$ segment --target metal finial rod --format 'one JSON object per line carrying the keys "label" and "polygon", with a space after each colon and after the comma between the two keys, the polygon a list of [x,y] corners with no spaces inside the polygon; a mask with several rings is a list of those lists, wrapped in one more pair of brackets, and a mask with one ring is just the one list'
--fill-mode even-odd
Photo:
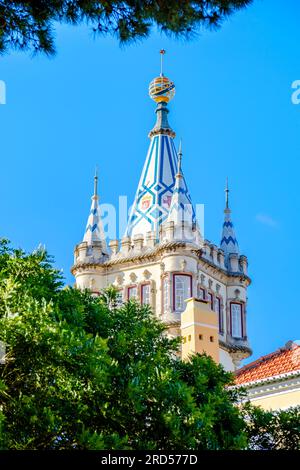
{"label": "metal finial rod", "polygon": [[163,76],[163,57],[166,52],[164,49],[162,49],[160,50],[161,62],[161,69],[160,76]]}
{"label": "metal finial rod", "polygon": [[94,196],[97,196],[98,194],[98,168],[96,165],[95,169],[94,182]]}
{"label": "metal finial rod", "polygon": [[178,155],[181,155],[182,157],[182,139],[180,139],[178,151]]}
{"label": "metal finial rod", "polygon": [[226,209],[229,209],[229,190],[228,181],[228,177],[226,177],[226,182],[225,195],[226,205]]}

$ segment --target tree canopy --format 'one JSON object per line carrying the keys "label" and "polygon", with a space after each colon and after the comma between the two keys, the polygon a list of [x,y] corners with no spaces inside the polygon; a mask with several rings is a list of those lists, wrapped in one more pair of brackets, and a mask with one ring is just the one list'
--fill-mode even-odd
{"label": "tree canopy", "polygon": [[11,49],[41,51],[47,54],[55,53],[54,31],[56,23],[68,23],[73,25],[86,24],[90,26],[95,34],[109,34],[114,35],[123,43],[147,37],[154,25],[159,31],[176,36],[191,37],[202,29],[219,27],[224,19],[250,4],[252,0],[155,0],[121,0],[106,1],[86,0],[31,0],[24,1],[0,0],[0,53],[4,53]]}
{"label": "tree canopy", "polygon": [[153,450],[206,450],[258,448],[263,449],[284,448],[299,449],[299,409],[277,413],[268,413],[250,406],[237,406],[243,394],[231,386],[234,378],[207,355],[194,355],[189,362],[182,362],[177,355],[179,339],[168,339],[165,333],[165,326],[153,316],[149,308],[131,301],[118,308],[116,304],[116,290],[107,288],[100,297],[95,297],[89,292],[63,286],[62,274],[54,268],[50,256],[41,248],[30,254],[12,248],[4,239],[0,244],[0,435],[0,449],[24,449]]}
{"label": "tree canopy", "polygon": [[243,411],[245,420],[247,424],[248,446],[254,450],[300,450],[300,406],[271,412],[272,411],[265,411],[261,408],[252,406],[248,403],[244,407]]}
{"label": "tree canopy", "polygon": [[3,241],[0,250],[0,340],[6,346],[5,362],[0,367],[1,448],[16,449],[239,449],[247,445],[243,419],[236,405],[237,393],[225,388],[233,378],[207,356],[196,356],[187,364],[175,358],[179,341],[166,338],[164,325],[155,319],[148,307],[129,302],[120,308],[115,308],[114,289],[108,289],[103,296],[96,298],[89,293],[70,288],[62,288],[61,274],[54,269],[47,254],[41,249],[29,255],[20,250],[13,250]]}

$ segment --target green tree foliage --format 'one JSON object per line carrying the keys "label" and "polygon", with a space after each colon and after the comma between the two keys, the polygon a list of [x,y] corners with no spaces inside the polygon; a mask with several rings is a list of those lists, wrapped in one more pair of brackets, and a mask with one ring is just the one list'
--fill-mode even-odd
{"label": "green tree foliage", "polygon": [[114,289],[107,289],[101,297],[95,298],[90,293],[63,287],[60,273],[54,269],[47,254],[42,249],[30,254],[10,248],[6,241],[0,246],[0,341],[6,345],[5,363],[0,366],[0,446],[4,449],[242,449],[246,444],[243,419],[236,405],[237,393],[226,388],[233,378],[208,357],[197,355],[187,364],[175,358],[179,341],[167,339],[163,325],[155,319],[148,307],[131,302],[117,309]]}
{"label": "green tree foliage", "polygon": [[0,54],[10,49],[40,51],[51,55],[55,52],[54,37],[54,24],[59,23],[68,23],[73,25],[84,24],[89,24],[95,33],[116,35],[121,42],[147,37],[154,25],[162,32],[179,36],[189,37],[204,28],[214,28],[219,27],[223,20],[236,11],[250,4],[253,0],[154,0],[123,0],[104,1],[86,0],[31,0],[24,1],[0,0]]}
{"label": "green tree foliage", "polygon": [[249,448],[256,450],[300,450],[300,406],[274,412],[269,411],[265,411],[261,408],[252,406],[247,404],[244,409],[244,417],[247,424],[247,433],[249,441]]}
{"label": "green tree foliage", "polygon": [[[232,386],[232,377],[205,355],[194,355],[190,362],[183,362],[177,358],[178,340],[167,339],[164,325],[154,317],[148,307],[129,302],[117,309],[116,292],[113,288],[106,289],[101,296],[96,298],[86,291],[63,287],[61,273],[53,268],[51,259],[42,248],[31,254],[12,249],[5,240],[0,245],[0,420],[0,449],[124,449],[167,450],[243,449],[248,446],[253,449],[299,449],[299,408],[273,413],[248,405],[236,406],[243,395]],[[3,344],[7,350],[3,359],[3,352]]]}

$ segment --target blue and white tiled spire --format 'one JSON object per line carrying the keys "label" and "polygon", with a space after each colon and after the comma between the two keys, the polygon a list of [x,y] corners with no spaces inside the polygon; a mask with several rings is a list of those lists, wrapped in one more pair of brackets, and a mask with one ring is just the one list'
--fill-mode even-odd
{"label": "blue and white tiled spire", "polygon": [[[167,93],[174,93],[174,84],[162,75],[153,80],[150,85],[150,96],[158,103],[156,110],[157,120],[155,126],[149,134],[150,140],[150,144],[129,219],[125,235],[128,236],[133,236],[137,234],[145,234],[150,231],[155,231],[158,237],[160,225],[166,220],[168,216],[175,184],[178,162],[178,157],[174,142],[175,133],[171,128],[168,121],[168,113],[167,102],[172,98],[166,97]],[[192,203],[184,177],[181,177],[181,191],[185,196],[186,200]],[[164,87],[165,92],[160,91],[160,87]],[[164,97],[166,101],[161,101]]]}
{"label": "blue and white tiled spire", "polygon": [[177,240],[199,244],[201,240],[200,231],[195,221],[196,220],[194,208],[191,202],[189,195],[186,190],[186,185],[182,170],[182,147],[180,142],[178,154],[178,166],[173,193],[166,225],[172,223],[174,232],[173,233],[174,239]]}
{"label": "blue and white tiled spire", "polygon": [[96,171],[94,178],[94,193],[92,197],[92,203],[83,240],[85,242],[90,246],[94,244],[94,242],[101,242],[102,252],[103,254],[107,254],[107,246],[105,236],[101,219],[101,215],[100,211],[98,191],[98,176]]}
{"label": "blue and white tiled spire", "polygon": [[192,205],[191,200],[186,190],[186,185],[182,171],[182,147],[180,142],[178,154],[178,168],[177,173],[175,179],[175,184],[171,201],[167,222],[174,222],[174,226],[178,226],[185,223],[192,226],[195,218],[194,210]]}
{"label": "blue and white tiled spire", "polygon": [[223,250],[225,254],[225,263],[227,263],[228,257],[230,254],[234,254],[239,255],[239,248],[235,233],[234,227],[233,223],[231,219],[231,211],[229,207],[229,196],[228,179],[227,179],[225,192],[226,196],[226,203],[224,213],[225,214],[223,226],[221,243],[220,245]]}

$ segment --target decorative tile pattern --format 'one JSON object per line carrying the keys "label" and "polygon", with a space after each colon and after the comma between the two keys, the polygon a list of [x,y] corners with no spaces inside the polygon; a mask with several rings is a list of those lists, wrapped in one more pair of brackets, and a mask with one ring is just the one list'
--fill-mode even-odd
{"label": "decorative tile pattern", "polygon": [[223,224],[223,228],[221,242],[220,246],[224,251],[225,255],[225,259],[230,254],[239,254],[239,248],[235,233],[234,227],[232,222],[231,219],[231,213],[230,209],[225,209],[225,219]]}
{"label": "decorative tile pattern", "polygon": [[[151,138],[149,149],[141,176],[131,213],[129,219],[125,236],[132,236],[140,233],[144,234],[150,230],[158,232],[161,224],[167,219],[174,189],[175,183],[175,175],[177,170],[178,158],[173,138],[164,134],[158,134]],[[184,194],[187,202],[192,203],[186,183],[183,177],[181,190]],[[193,217],[195,216],[193,209]]]}
{"label": "decorative tile pattern", "polygon": [[90,211],[84,236],[83,241],[88,243],[86,244],[91,245],[96,241],[97,242],[102,241],[102,251],[107,253],[107,251],[104,232],[102,224],[99,203],[99,199],[97,195],[94,195],[92,198],[91,210]]}

